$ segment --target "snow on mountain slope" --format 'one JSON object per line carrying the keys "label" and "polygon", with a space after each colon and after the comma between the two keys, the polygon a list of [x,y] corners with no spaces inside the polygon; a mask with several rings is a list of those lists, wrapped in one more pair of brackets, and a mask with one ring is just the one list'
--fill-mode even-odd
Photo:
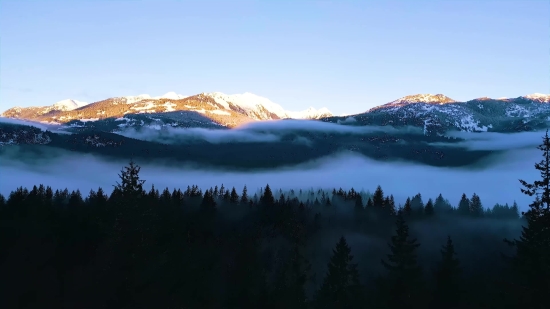
{"label": "snow on mountain slope", "polygon": [[51,110],[55,110],[66,111],[73,110],[84,106],[88,104],[90,104],[89,103],[71,99],[66,99],[61,101],[57,102],[52,105],[53,109]]}
{"label": "snow on mountain slope", "polygon": [[326,108],[322,108],[318,110],[312,107],[309,107],[309,108],[303,111],[294,112],[292,111],[288,111],[287,114],[289,118],[298,119],[319,119],[325,117],[330,117],[334,115]]}
{"label": "snow on mountain slope", "polygon": [[210,97],[215,100],[215,102],[223,106],[227,109],[231,109],[231,105],[241,108],[250,117],[257,120],[264,120],[292,118],[297,119],[319,119],[317,118],[332,116],[332,113],[326,108],[317,109],[311,107],[306,110],[297,112],[288,111],[279,105],[266,98],[249,93],[228,95],[220,92],[214,92],[212,93],[203,93],[203,95]]}
{"label": "snow on mountain slope", "polygon": [[155,97],[153,98],[156,99],[166,99],[177,100],[182,99],[188,97],[188,96],[183,95],[175,93],[176,92],[168,92],[163,95]]}
{"label": "snow on mountain slope", "polygon": [[550,94],[547,94],[535,93],[533,94],[532,94],[524,96],[522,97],[524,98],[542,103],[550,103]]}

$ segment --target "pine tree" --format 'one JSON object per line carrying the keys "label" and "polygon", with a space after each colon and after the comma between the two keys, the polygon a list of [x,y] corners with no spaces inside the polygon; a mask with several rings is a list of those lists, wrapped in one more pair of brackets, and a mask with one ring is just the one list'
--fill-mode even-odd
{"label": "pine tree", "polygon": [[434,215],[434,207],[432,199],[430,198],[427,203],[424,209],[424,213],[428,216],[430,216]]}
{"label": "pine tree", "polygon": [[393,195],[390,195],[388,207],[389,214],[393,216],[397,214],[395,202]]}
{"label": "pine tree", "polygon": [[410,216],[412,213],[411,199],[408,196],[407,199],[403,208],[403,215],[406,216]]}
{"label": "pine tree", "polygon": [[410,238],[409,233],[409,228],[403,217],[402,212],[398,212],[396,223],[396,235],[391,237],[391,242],[389,245],[391,252],[388,256],[388,261],[381,260],[382,264],[388,271],[388,276],[384,283],[383,287],[386,293],[387,306],[390,308],[412,307],[421,305],[422,301],[422,289],[423,285],[421,268],[418,264],[417,260],[416,249],[420,246],[415,238]]}
{"label": "pine tree", "polygon": [[353,257],[351,254],[351,250],[347,243],[345,238],[342,236],[333,251],[333,255],[328,264],[328,271],[325,277],[322,285],[317,295],[316,303],[318,308],[356,308],[360,295],[360,285],[357,264],[352,263]]}
{"label": "pine tree", "polygon": [[371,198],[369,197],[367,201],[366,208],[369,209],[373,209],[374,205],[374,204]]}
{"label": "pine tree", "polygon": [[442,194],[439,194],[434,203],[434,212],[438,214],[447,214],[451,212],[452,210],[452,208],[450,204],[443,198]]}
{"label": "pine tree", "polygon": [[460,215],[466,216],[470,214],[470,201],[467,197],[465,193],[463,193],[463,194],[460,201],[459,202],[458,208],[457,210]]}
{"label": "pine tree", "polygon": [[230,198],[229,200],[231,204],[237,204],[239,201],[239,196],[236,191],[235,187],[233,187],[231,191]]}
{"label": "pine tree", "polygon": [[459,281],[461,272],[459,260],[455,257],[456,254],[452,240],[450,236],[448,236],[446,245],[442,247],[441,253],[442,259],[435,273],[436,288],[435,288],[433,300],[432,304],[432,308],[453,308],[459,304],[461,295],[461,290],[462,286]]}
{"label": "pine tree", "polygon": [[249,200],[247,192],[247,187],[246,184],[243,188],[241,196],[240,202],[244,205],[248,204]]}
{"label": "pine tree", "polygon": [[522,187],[521,192],[529,196],[535,196],[535,200],[530,204],[527,212],[522,213],[528,224],[522,228],[521,238],[506,242],[515,247],[516,251],[514,256],[510,260],[514,276],[510,283],[512,290],[515,294],[514,300],[524,308],[546,308],[548,304],[548,292],[550,288],[550,175],[550,138],[547,130],[542,143],[536,148],[543,152],[543,159],[534,166],[540,173],[540,179],[530,183],[520,179]]}
{"label": "pine tree", "polygon": [[473,193],[472,197],[470,201],[470,215],[476,217],[481,217],[483,214],[484,209],[483,208],[480,198],[476,193]]}
{"label": "pine tree", "polygon": [[373,202],[374,206],[379,208],[384,207],[384,193],[380,185],[378,185],[374,193],[373,198]]}
{"label": "pine tree", "polygon": [[260,203],[261,203],[265,206],[266,206],[270,207],[275,205],[275,199],[271,190],[271,189],[268,184],[267,184],[260,198]]}
{"label": "pine tree", "polygon": [[142,187],[146,180],[141,180],[139,177],[139,173],[141,168],[137,165],[131,160],[128,166],[124,167],[124,168],[119,175],[120,180],[121,178],[121,183],[117,183],[115,187],[121,191],[122,195],[126,198],[135,199],[141,197],[143,191],[143,187]]}

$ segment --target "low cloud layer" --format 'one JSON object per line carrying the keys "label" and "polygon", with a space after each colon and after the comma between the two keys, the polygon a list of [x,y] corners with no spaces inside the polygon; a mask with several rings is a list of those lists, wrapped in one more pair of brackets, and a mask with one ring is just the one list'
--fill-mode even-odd
{"label": "low cloud layer", "polygon": [[[138,129],[132,128],[128,128],[116,133],[124,136],[142,140],[159,142],[168,144],[183,143],[192,141],[203,140],[208,142],[217,144],[224,143],[247,142],[275,142],[280,141],[283,135],[299,132],[306,132],[342,134],[356,134],[360,135],[372,133],[411,134],[423,134],[422,130],[412,126],[397,128],[390,126],[352,126],[309,120],[279,120],[277,121],[270,121],[254,122],[232,129],[179,128],[154,126],[146,126]],[[298,137],[295,142],[310,145],[311,141],[304,137]]]}
{"label": "low cloud layer", "polygon": [[[518,178],[531,182],[541,177],[532,165],[542,158],[541,152],[534,147],[526,149],[512,145],[517,139],[511,138],[509,144],[509,151],[491,157],[485,168],[476,170],[431,167],[406,163],[389,163],[376,161],[352,154],[344,154],[311,162],[298,167],[262,172],[232,172],[212,170],[202,170],[175,164],[168,167],[151,164],[139,164],[143,167],[141,175],[146,181],[146,189],[153,183],[158,188],[183,188],[195,184],[203,188],[223,184],[227,187],[234,186],[240,191],[246,183],[250,191],[254,191],[268,183],[274,188],[291,189],[325,188],[329,189],[341,187],[345,189],[353,188],[373,191],[380,184],[385,192],[394,195],[398,204],[403,203],[406,198],[420,192],[426,201],[441,193],[456,206],[461,194],[466,193],[469,197],[475,192],[480,196],[484,205],[489,207],[497,203],[512,203],[515,199],[523,210],[532,200],[521,193]],[[31,187],[42,183],[57,188],[79,189],[85,194],[91,189],[96,189],[100,186],[109,192],[118,179],[117,174],[127,162],[106,161],[90,155],[56,154],[55,158],[44,159],[27,163],[15,160],[16,155],[6,156],[4,152],[0,157],[0,168],[4,176],[0,180],[0,193],[6,195],[18,186]],[[541,132],[531,133],[534,142],[537,136],[540,144]]]}
{"label": "low cloud layer", "polygon": [[43,131],[49,130],[49,131],[57,133],[63,133],[68,134],[70,133],[64,131],[60,131],[61,125],[43,123],[37,122],[28,121],[17,119],[10,118],[0,117],[0,123],[5,123],[9,124],[22,125],[35,127]]}
{"label": "low cloud layer", "polygon": [[124,136],[142,140],[158,142],[169,144],[185,143],[191,141],[203,140],[215,144],[241,142],[272,142],[280,140],[280,136],[272,134],[261,133],[244,130],[211,129],[197,128],[179,128],[165,127],[159,130],[151,127],[144,127],[138,130],[131,128],[116,133]]}

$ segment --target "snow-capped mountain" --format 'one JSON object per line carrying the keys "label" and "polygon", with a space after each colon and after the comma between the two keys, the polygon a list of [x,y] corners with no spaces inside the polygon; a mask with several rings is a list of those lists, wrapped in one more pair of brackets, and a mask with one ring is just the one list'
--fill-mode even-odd
{"label": "snow-capped mountain", "polygon": [[539,93],[512,98],[504,98],[494,99],[483,97],[464,102],[459,102],[440,94],[436,95],[423,94],[403,97],[390,103],[375,107],[364,113],[352,115],[355,121],[346,121],[347,117],[332,117],[326,120],[331,122],[354,125],[373,125],[414,126],[422,128],[426,135],[435,134],[442,134],[449,130],[455,130],[475,132],[485,131],[502,132],[510,132],[527,131],[550,127],[550,103],[550,95],[540,94]]}
{"label": "snow-capped mountain", "polygon": [[416,103],[435,104],[441,104],[452,103],[456,102],[456,101],[442,94],[418,94],[414,95],[409,95],[383,105],[375,107],[372,110],[380,108],[395,107],[404,106],[410,104]]}
{"label": "snow-capped mountain", "polygon": [[216,103],[220,104],[227,109],[231,109],[232,105],[242,109],[245,114],[256,120],[266,120],[292,118],[297,119],[318,119],[324,117],[329,117],[333,114],[326,108],[322,108],[318,110],[312,107],[308,108],[307,110],[296,112],[286,110],[282,107],[266,98],[249,93],[229,95],[218,92],[211,93],[204,93],[202,94],[215,100]]}
{"label": "snow-capped mountain", "polygon": [[124,96],[110,98],[90,104],[74,100],[63,100],[50,106],[22,108],[18,107],[12,108],[4,112],[2,116],[6,117],[45,122],[64,123],[75,120],[86,121],[95,121],[108,118],[119,118],[127,114],[138,114],[145,113],[149,114],[166,113],[178,111],[185,112],[191,112],[203,115],[204,121],[208,123],[212,122],[227,127],[234,127],[251,121],[283,119],[287,118],[306,119],[316,119],[332,116],[331,112],[325,108],[318,109],[310,108],[304,111],[296,112],[288,111],[266,98],[249,93],[229,95],[220,92],[204,93],[192,96],[185,96],[171,91],[161,96],[153,97],[147,94],[142,94],[135,96]]}
{"label": "snow-capped mountain", "polygon": [[52,105],[53,109],[51,110],[68,111],[73,110],[84,106],[90,103],[70,99],[66,99],[61,101],[57,102]]}

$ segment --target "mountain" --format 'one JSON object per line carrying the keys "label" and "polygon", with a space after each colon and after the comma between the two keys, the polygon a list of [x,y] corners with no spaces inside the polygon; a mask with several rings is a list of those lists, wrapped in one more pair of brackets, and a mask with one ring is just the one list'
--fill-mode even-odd
{"label": "mountain", "polygon": [[298,112],[287,111],[280,106],[266,98],[249,93],[229,95],[218,92],[206,93],[190,96],[179,95],[174,92],[169,92],[161,96],[155,97],[145,94],[110,98],[89,104],[73,100],[64,100],[49,106],[23,108],[19,107],[9,108],[1,116],[12,118],[51,123],[66,123],[77,120],[82,121],[96,121],[111,118],[121,118],[128,114],[151,114],[154,118],[160,114],[172,112],[182,112],[187,115],[198,114],[202,116],[202,120],[206,125],[222,126],[230,128],[254,121],[283,119],[287,118],[306,119],[317,119],[333,115],[327,108],[316,109],[312,108]]}
{"label": "mountain", "polygon": [[463,102],[459,102],[440,94],[420,94],[407,96],[386,104],[375,107],[364,113],[343,117],[328,117],[322,121],[356,126],[371,125],[412,126],[423,128],[425,135],[441,135],[450,130],[477,132],[487,131],[494,132],[510,132],[529,131],[548,127],[550,120],[550,103],[550,95],[536,93],[515,98],[505,98],[493,99],[485,97]]}

